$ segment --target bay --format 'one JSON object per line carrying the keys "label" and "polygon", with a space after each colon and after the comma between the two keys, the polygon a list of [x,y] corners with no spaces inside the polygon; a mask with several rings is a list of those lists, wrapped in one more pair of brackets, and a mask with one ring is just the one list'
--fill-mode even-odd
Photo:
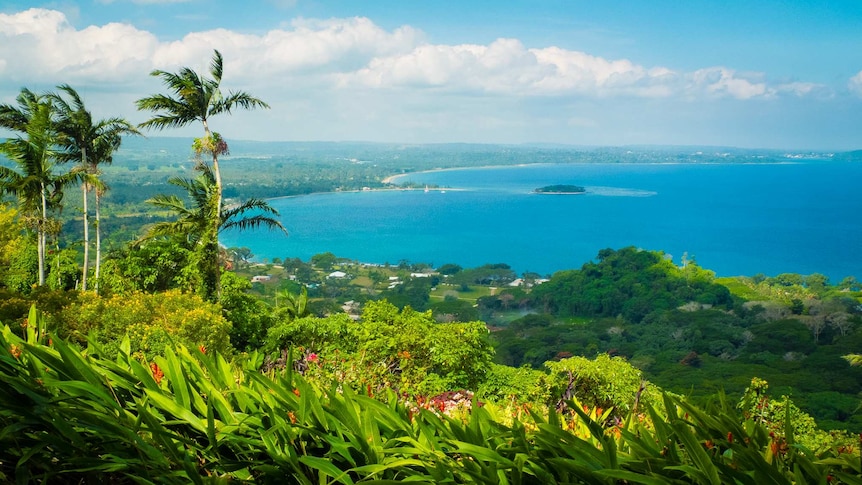
{"label": "bay", "polygon": [[[287,237],[264,231],[225,234],[221,241],[228,246],[248,246],[258,258],[302,258],[328,251],[345,258],[372,263],[424,262],[434,265],[453,263],[468,267],[504,262],[518,272],[530,271],[545,275],[559,270],[578,268],[603,249],[629,246],[664,251],[678,262],[684,253],[720,276],[791,273],[823,273],[836,283],[848,275],[862,277],[862,222],[862,199],[857,188],[862,178],[862,163],[815,160],[796,163],[735,164],[620,164],[606,163],[532,165],[453,170],[408,174],[398,180],[440,186],[447,190],[388,190],[318,194],[271,200],[291,235]],[[588,193],[577,195],[532,194],[533,189],[554,183],[585,186]]]}

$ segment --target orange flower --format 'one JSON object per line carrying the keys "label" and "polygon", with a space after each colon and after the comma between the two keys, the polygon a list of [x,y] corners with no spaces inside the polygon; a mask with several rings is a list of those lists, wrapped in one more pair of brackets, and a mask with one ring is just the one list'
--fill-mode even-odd
{"label": "orange flower", "polygon": [[295,413],[293,411],[289,411],[288,413],[288,417],[293,425],[294,424],[297,422],[297,421]]}
{"label": "orange flower", "polygon": [[201,353],[206,354],[207,352],[207,350],[205,346],[201,344],[200,346],[199,344],[199,349]]}
{"label": "orange flower", "polygon": [[299,389],[294,389],[293,392],[298,398],[300,396],[300,392]]}
{"label": "orange flower", "polygon": [[163,371],[160,368],[154,361],[150,366],[153,377],[157,384],[157,385],[161,385],[160,384],[164,375]]}
{"label": "orange flower", "polygon": [[12,345],[10,349],[11,354],[15,359],[19,358],[21,354],[21,350],[19,346],[15,345]]}

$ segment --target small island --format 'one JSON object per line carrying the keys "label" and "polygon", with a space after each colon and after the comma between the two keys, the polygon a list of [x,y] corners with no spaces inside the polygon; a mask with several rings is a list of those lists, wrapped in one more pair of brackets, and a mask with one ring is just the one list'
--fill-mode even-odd
{"label": "small island", "polygon": [[581,194],[587,191],[584,187],[573,185],[567,185],[559,184],[557,185],[550,185],[535,189],[533,193],[546,194]]}

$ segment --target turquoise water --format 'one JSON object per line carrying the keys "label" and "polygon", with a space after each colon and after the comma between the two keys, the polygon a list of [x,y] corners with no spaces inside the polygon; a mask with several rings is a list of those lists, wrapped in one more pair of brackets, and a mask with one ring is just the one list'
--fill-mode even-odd
{"label": "turquoise water", "polygon": [[[530,271],[546,274],[563,269],[578,268],[604,248],[636,247],[667,252],[678,262],[684,252],[721,276],[784,273],[823,273],[836,283],[849,274],[862,278],[862,198],[857,187],[862,180],[862,164],[816,161],[784,164],[603,164],[547,165],[460,170],[412,174],[400,179],[448,187],[447,191],[382,191],[322,194],[272,200],[290,233],[289,237],[263,232],[224,235],[223,244],[249,247],[258,259],[298,257],[306,261],[314,254],[329,251],[341,257],[374,263],[425,262],[435,265],[454,263],[467,267],[500,262],[509,263],[517,272]],[[589,192],[581,195],[531,195],[532,189],[551,184],[584,185]]]}

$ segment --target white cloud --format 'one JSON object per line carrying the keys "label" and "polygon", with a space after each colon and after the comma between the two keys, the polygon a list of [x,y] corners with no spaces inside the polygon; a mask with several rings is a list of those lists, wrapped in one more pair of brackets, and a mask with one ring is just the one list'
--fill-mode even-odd
{"label": "white cloud", "polygon": [[821,84],[806,82],[790,82],[788,83],[779,84],[775,87],[777,92],[790,94],[799,97],[818,95],[825,97],[832,97],[832,92],[827,87]]}
{"label": "white cloud", "polygon": [[70,25],[61,12],[39,9],[31,9],[15,14],[0,14],[0,62],[3,76],[10,80],[38,82],[70,82],[83,80],[108,82],[124,80],[138,72],[158,43],[154,35],[125,24],[111,23],[100,27],[92,26],[78,31]]}
{"label": "white cloud", "polygon": [[[258,36],[221,29],[190,33],[177,41],[161,42],[151,33],[128,24],[113,23],[76,30],[61,11],[33,9],[14,14],[0,14],[0,72],[14,81],[73,82],[81,80],[136,83],[153,68],[171,70],[184,65],[205,69],[214,47],[226,55],[226,74],[237,80],[264,85],[283,82],[286,76],[292,81],[325,87],[391,89],[432,89],[437,91],[522,96],[558,96],[670,98],[729,97],[737,99],[772,98],[781,95],[805,96],[815,91],[818,85],[801,82],[773,85],[758,74],[742,74],[725,67],[709,67],[685,74],[661,66],[647,67],[626,59],[608,59],[558,47],[527,48],[517,39],[500,38],[488,45],[461,44],[453,45],[427,43],[419,30],[406,26],[388,32],[364,17],[325,20],[295,19],[287,26]],[[853,78],[862,87],[862,74]]]}
{"label": "white cloud", "polygon": [[[539,141],[611,143],[614,138],[628,142],[660,142],[678,131],[692,132],[692,124],[703,123],[702,133],[714,133],[707,119],[732,119],[752,99],[779,101],[786,98],[824,99],[832,93],[826,86],[802,81],[771,82],[764,73],[738,72],[725,66],[709,66],[686,72],[664,66],[648,66],[631,59],[612,59],[554,46],[528,48],[519,39],[501,38],[486,45],[430,43],[417,28],[383,29],[368,18],[295,19],[267,32],[252,34],[223,29],[194,32],[169,42],[131,24],[117,23],[76,28],[64,13],[42,8],[0,15],[0,99],[12,100],[22,85],[41,90],[64,82],[102,92],[97,96],[87,96],[87,102],[110,116],[119,115],[139,122],[147,115],[134,111],[134,99],[159,90],[158,81],[147,75],[154,68],[173,72],[182,65],[205,71],[215,47],[225,55],[225,87],[247,91],[271,103],[273,110],[223,117],[218,123],[230,136],[263,139],[346,139],[430,141]],[[862,97],[862,71],[850,80],[849,88]],[[729,111],[710,115],[704,108]],[[683,130],[666,129],[673,122]],[[743,103],[720,103],[727,98]]]}
{"label": "white cloud", "polygon": [[354,83],[377,88],[418,87],[442,88],[456,91],[465,90],[498,94],[527,95],[606,95],[617,94],[651,96],[667,96],[672,93],[665,85],[677,76],[667,68],[648,69],[626,60],[610,61],[584,53],[553,47],[541,49],[527,49],[517,39],[499,39],[488,45],[437,45],[425,44],[403,54],[376,58],[357,71],[343,74],[341,81],[342,87]]}
{"label": "white cloud", "polygon": [[688,90],[696,94],[705,93],[711,96],[722,97],[727,96],[738,99],[746,99],[775,96],[776,91],[761,80],[748,78],[724,67],[712,67],[695,71],[688,76]]}
{"label": "white cloud", "polygon": [[862,96],[862,71],[861,71],[851,78],[848,83],[848,88],[854,93],[859,96]]}

